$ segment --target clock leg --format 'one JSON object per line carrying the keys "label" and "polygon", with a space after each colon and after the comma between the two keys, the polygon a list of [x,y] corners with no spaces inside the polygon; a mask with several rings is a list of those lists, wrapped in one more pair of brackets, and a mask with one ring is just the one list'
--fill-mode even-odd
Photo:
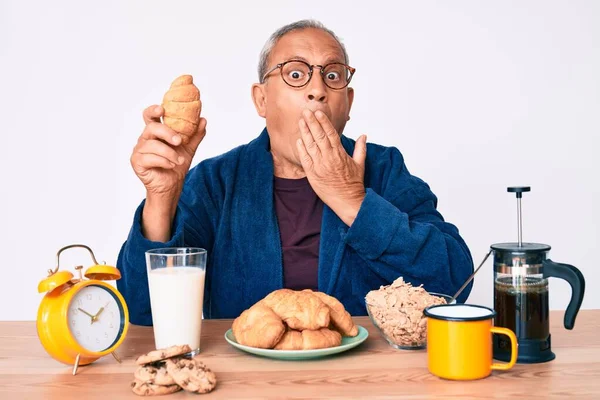
{"label": "clock leg", "polygon": [[78,354],[76,358],[75,363],[74,365],[72,374],[75,375],[76,375],[77,370],[79,365],[80,359],[80,354]]}
{"label": "clock leg", "polygon": [[121,363],[121,361],[116,352],[117,351],[114,351],[111,353],[112,355],[118,363]]}

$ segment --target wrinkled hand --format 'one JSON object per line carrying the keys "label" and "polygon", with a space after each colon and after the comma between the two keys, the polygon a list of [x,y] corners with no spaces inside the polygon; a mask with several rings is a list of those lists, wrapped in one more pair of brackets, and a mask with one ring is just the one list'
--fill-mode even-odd
{"label": "wrinkled hand", "polygon": [[330,207],[346,225],[351,226],[359,210],[365,195],[364,177],[366,154],[366,136],[362,135],[357,141],[352,158],[347,154],[341,142],[340,136],[325,114],[320,111],[314,112],[305,109],[299,123],[301,138],[296,142],[302,166],[313,189],[320,199]]}
{"label": "wrinkled hand", "polygon": [[144,110],[143,117],[146,125],[132,153],[130,161],[134,171],[146,188],[148,194],[160,195],[167,194],[175,194],[180,191],[198,146],[205,136],[206,119],[201,117],[197,132],[187,144],[182,143],[181,136],[160,121],[164,113],[164,108],[154,105]]}

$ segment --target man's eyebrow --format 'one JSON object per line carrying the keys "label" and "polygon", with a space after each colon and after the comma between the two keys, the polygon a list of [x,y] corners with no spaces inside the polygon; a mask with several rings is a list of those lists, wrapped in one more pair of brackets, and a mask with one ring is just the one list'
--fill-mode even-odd
{"label": "man's eyebrow", "polygon": [[[326,58],[324,63],[322,64],[325,65],[329,63],[345,63],[344,59],[343,61],[343,56],[341,59],[339,56],[330,56]],[[295,55],[293,56],[287,57],[286,56],[285,61],[294,60],[298,60],[303,61],[311,65],[310,61],[303,57],[301,56]]]}
{"label": "man's eyebrow", "polygon": [[344,60],[339,58],[340,57],[328,57],[323,64],[324,65],[326,65],[332,63],[338,63],[345,64],[345,62]]}
{"label": "man's eyebrow", "polygon": [[294,56],[290,56],[285,58],[284,60],[286,61],[293,60],[298,60],[303,61],[309,63],[310,63],[307,59],[301,56],[295,55]]}

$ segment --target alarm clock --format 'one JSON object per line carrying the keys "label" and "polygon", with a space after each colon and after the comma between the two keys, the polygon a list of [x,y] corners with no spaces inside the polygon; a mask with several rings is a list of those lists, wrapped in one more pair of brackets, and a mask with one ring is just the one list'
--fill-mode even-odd
{"label": "alarm clock", "polygon": [[[40,341],[47,353],[57,361],[73,366],[73,375],[75,375],[79,366],[89,364],[110,353],[119,363],[120,360],[115,351],[122,343],[126,336],[129,325],[129,316],[126,302],[118,290],[106,281],[121,279],[121,274],[117,268],[97,262],[93,252],[89,247],[81,244],[74,244],[62,248],[58,251],[56,268],[48,270],[48,276],[38,284],[38,293],[46,293],[40,304],[37,315],[37,333]],[[80,275],[75,279],[73,273],[60,269],[60,254],[65,250],[77,247],[87,249],[91,255],[94,265],[88,268],[82,277],[82,266],[74,267]]]}

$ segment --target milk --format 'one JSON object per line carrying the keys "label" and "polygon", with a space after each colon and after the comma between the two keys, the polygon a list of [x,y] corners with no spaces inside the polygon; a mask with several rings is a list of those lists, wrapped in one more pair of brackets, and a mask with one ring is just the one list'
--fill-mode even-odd
{"label": "milk", "polygon": [[188,344],[194,350],[199,349],[200,345],[202,318],[202,311],[205,277],[205,272],[202,268],[188,267],[168,267],[151,270],[148,275],[149,287],[156,348],[159,349],[174,345]]}

